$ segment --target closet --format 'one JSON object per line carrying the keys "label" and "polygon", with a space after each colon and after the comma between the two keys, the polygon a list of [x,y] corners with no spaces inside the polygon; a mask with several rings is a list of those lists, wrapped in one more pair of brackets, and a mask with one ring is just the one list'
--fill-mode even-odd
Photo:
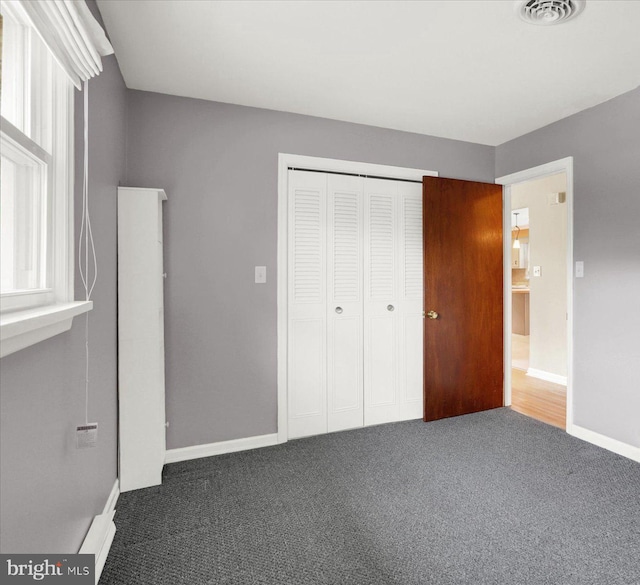
{"label": "closet", "polygon": [[388,422],[422,417],[423,361],[423,317],[422,187],[420,182],[370,178],[310,171],[288,170],[288,438],[294,438]]}

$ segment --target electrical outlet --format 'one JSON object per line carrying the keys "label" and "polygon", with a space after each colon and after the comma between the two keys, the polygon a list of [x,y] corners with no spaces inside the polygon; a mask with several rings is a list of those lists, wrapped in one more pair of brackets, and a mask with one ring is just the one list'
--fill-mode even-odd
{"label": "electrical outlet", "polygon": [[540,277],[541,275],[541,266],[534,266],[533,269],[533,276],[536,277]]}
{"label": "electrical outlet", "polygon": [[576,278],[580,278],[584,277],[584,262],[582,261],[576,261],[575,272],[575,276]]}
{"label": "electrical outlet", "polygon": [[97,446],[98,427],[98,423],[90,423],[76,427],[76,449],[83,449],[92,448]]}

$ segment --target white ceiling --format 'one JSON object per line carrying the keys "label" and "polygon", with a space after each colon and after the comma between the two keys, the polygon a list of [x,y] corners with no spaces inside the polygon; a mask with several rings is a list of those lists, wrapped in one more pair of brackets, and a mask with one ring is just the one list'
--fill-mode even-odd
{"label": "white ceiling", "polygon": [[128,88],[143,90],[298,113],[492,145],[497,145],[640,86],[640,0],[588,0],[584,12],[573,21],[549,28],[521,22],[511,0],[326,1],[97,0]]}

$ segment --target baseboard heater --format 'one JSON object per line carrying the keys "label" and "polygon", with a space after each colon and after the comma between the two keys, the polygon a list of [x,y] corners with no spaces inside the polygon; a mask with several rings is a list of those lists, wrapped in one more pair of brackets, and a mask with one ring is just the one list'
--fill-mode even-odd
{"label": "baseboard heater", "polygon": [[113,521],[115,510],[110,511],[110,512],[95,516],[87,534],[81,547],[78,553],[85,554],[93,554],[95,557],[95,581],[96,585],[98,582],[107,559],[108,554],[115,535],[116,527]]}

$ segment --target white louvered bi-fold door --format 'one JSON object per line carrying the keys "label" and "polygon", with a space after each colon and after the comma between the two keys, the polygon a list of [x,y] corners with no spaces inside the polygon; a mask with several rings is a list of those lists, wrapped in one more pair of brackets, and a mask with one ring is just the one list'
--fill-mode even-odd
{"label": "white louvered bi-fold door", "polygon": [[364,378],[364,425],[371,425],[398,420],[398,396],[399,392],[398,351],[399,336],[397,315],[399,270],[398,263],[398,182],[374,179],[365,179],[365,250],[364,257],[365,269],[364,336],[365,365]]}
{"label": "white louvered bi-fold door", "polygon": [[288,219],[288,432],[289,438],[327,433],[327,380],[326,265],[326,206],[327,175],[320,173],[290,171],[288,193],[289,202]]}
{"label": "white louvered bi-fold door", "polygon": [[327,342],[328,374],[327,386],[328,396],[328,431],[335,431],[362,426],[363,422],[363,195],[363,179],[358,177],[335,175],[327,175],[328,196],[327,241],[328,245],[327,264],[327,314],[328,336]]}
{"label": "white louvered bi-fold door", "polygon": [[304,171],[289,171],[288,264],[288,437],[295,438],[369,425],[422,417],[422,204],[420,184]]}
{"label": "white louvered bi-fold door", "polygon": [[422,248],[422,193],[420,184],[388,180],[364,179],[365,217],[364,268],[365,272],[364,319],[364,425],[369,425],[422,417],[422,381],[423,377],[422,330],[423,253]]}
{"label": "white louvered bi-fold door", "polygon": [[423,268],[422,205],[422,184],[399,182],[398,189],[400,242],[399,257],[399,265],[400,273],[396,315],[399,323],[399,385],[398,420],[414,419],[423,417],[423,366],[424,360],[423,343]]}

